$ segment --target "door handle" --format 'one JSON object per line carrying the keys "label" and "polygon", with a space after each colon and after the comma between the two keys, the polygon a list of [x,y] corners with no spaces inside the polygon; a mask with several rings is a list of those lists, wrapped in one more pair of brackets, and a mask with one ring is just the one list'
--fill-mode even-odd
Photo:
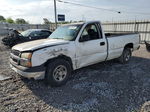
{"label": "door handle", "polygon": [[100,42],[100,46],[104,46],[105,44],[105,42]]}

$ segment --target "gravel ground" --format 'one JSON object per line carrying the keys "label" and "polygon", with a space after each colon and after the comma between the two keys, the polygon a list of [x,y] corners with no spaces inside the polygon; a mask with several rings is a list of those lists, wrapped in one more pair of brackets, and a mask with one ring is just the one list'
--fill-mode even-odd
{"label": "gravel ground", "polygon": [[105,62],[94,65],[75,71],[69,80],[67,84],[61,87],[56,88],[52,88],[44,84],[44,81],[39,81],[31,80],[18,76],[15,72],[10,69],[9,64],[9,52],[11,51],[2,45],[0,45],[0,74],[3,75],[10,76],[11,78],[4,81],[0,81],[0,112],[19,112],[23,111],[41,112],[45,112],[50,111],[59,112],[63,111],[72,112],[128,112],[138,112],[144,103],[150,100],[150,53],[147,52],[144,45],[142,45],[139,51],[134,52],[131,60],[128,64],[124,65],[117,63],[119,62],[113,61]]}

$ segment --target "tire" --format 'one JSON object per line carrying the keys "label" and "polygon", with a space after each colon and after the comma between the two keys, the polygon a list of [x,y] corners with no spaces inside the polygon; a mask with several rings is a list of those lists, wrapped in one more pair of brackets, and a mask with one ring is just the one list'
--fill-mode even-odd
{"label": "tire", "polygon": [[48,84],[53,87],[56,87],[64,85],[67,81],[70,75],[72,70],[71,67],[70,63],[68,61],[61,59],[56,59],[56,60],[49,62],[46,69],[45,80],[46,84]]}
{"label": "tire", "polygon": [[123,64],[125,64],[129,62],[132,55],[131,49],[129,48],[124,48],[122,55],[119,57],[119,62]]}

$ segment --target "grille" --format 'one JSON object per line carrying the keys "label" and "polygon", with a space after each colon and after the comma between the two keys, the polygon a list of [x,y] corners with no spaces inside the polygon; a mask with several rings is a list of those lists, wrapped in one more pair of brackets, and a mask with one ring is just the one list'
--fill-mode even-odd
{"label": "grille", "polygon": [[19,57],[20,55],[20,51],[14,50],[13,50],[10,52],[14,55]]}

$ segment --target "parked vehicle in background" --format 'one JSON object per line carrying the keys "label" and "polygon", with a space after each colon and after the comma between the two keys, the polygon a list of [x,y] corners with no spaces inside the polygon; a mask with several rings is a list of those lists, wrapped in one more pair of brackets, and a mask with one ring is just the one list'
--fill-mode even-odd
{"label": "parked vehicle in background", "polygon": [[93,22],[79,23],[62,26],[58,28],[51,34],[49,38],[20,44],[13,47],[10,56],[10,65],[12,69],[21,75],[25,77],[38,79],[39,78],[45,78],[45,81],[52,86],[60,86],[66,83],[68,78],[71,74],[71,71],[90,65],[100,62],[118,58],[117,59],[123,64],[128,63],[134,50],[138,50],[140,46],[140,41],[139,34],[110,34],[112,33],[106,34],[104,33],[100,22],[98,21],[91,21]]}
{"label": "parked vehicle in background", "polygon": [[9,35],[3,38],[2,41],[4,45],[11,47],[19,43],[27,42],[29,41],[41,39],[48,38],[52,32],[48,30],[44,29],[30,29],[25,31],[21,33],[20,33],[16,30],[11,30],[9,33]]}
{"label": "parked vehicle in background", "polygon": [[149,43],[145,41],[146,48],[149,53],[150,51],[150,43]]}

